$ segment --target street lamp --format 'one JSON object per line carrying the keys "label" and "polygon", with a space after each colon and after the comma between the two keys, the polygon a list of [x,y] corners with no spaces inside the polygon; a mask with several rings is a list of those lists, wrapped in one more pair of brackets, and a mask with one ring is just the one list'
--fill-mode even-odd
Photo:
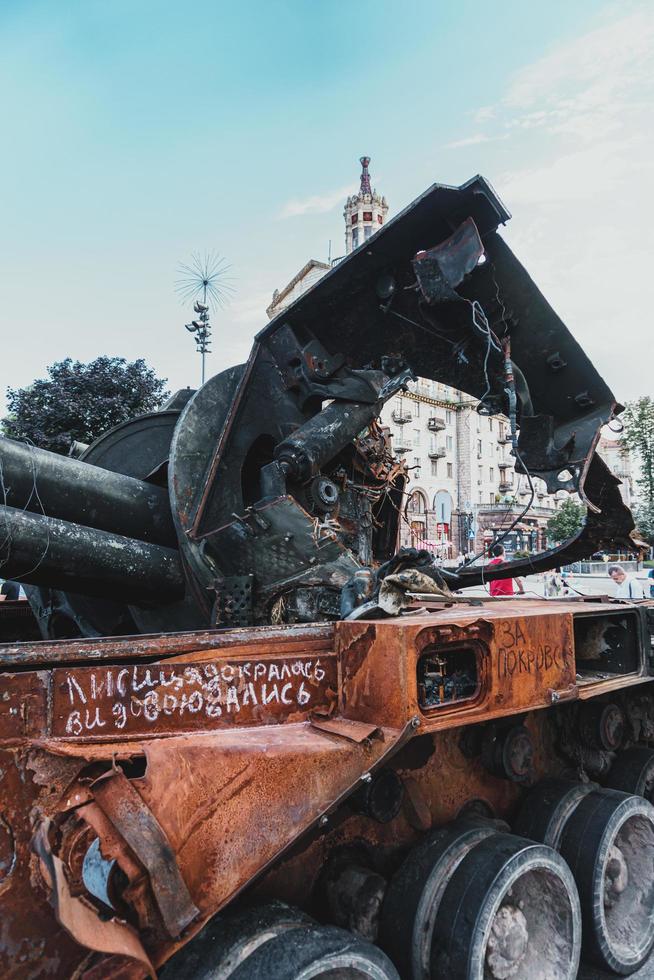
{"label": "street lamp", "polygon": [[205,383],[205,363],[206,355],[211,352],[211,341],[210,310],[215,312],[217,308],[223,308],[234,292],[233,279],[227,274],[230,268],[223,259],[215,253],[208,253],[203,256],[194,252],[190,264],[180,265],[179,270],[180,277],[174,285],[183,302],[194,300],[193,310],[198,316],[184,327],[194,335],[197,352],[201,354],[201,383]]}
{"label": "street lamp", "polygon": [[210,344],[211,330],[209,320],[209,306],[197,300],[192,309],[199,315],[197,320],[193,320],[190,324],[185,324],[185,328],[190,332],[195,334],[196,349],[202,356],[201,380],[202,385],[205,381],[205,355],[210,352]]}

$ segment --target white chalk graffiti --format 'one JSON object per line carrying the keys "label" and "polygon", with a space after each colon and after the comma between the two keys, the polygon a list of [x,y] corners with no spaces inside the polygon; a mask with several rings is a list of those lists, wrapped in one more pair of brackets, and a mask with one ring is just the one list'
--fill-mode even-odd
{"label": "white chalk graffiti", "polygon": [[197,718],[214,720],[250,709],[278,704],[293,709],[307,709],[319,690],[326,673],[319,660],[295,659],[281,662],[267,661],[156,666],[88,669],[66,672],[63,687],[67,716],[65,731],[67,735],[78,736],[88,733],[105,734],[125,728],[131,718],[140,719],[139,727],[152,725],[162,717],[185,719]]}

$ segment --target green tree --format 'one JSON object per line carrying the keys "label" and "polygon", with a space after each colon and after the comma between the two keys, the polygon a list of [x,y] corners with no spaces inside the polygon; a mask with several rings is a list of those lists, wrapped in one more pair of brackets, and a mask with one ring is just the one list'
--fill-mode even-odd
{"label": "green tree", "polygon": [[654,502],[642,502],[636,504],[633,510],[636,529],[649,545],[654,547]]}
{"label": "green tree", "polygon": [[547,533],[548,539],[551,543],[558,544],[567,540],[578,532],[584,524],[586,514],[586,510],[584,506],[571,499],[566,499],[553,517],[548,520],[547,527]]}
{"label": "green tree", "polygon": [[9,414],[1,423],[3,433],[12,438],[29,440],[39,447],[66,454],[74,440],[89,443],[115,425],[143,413],[157,409],[166,398],[165,381],[157,378],[142,358],[128,363],[124,358],[101,356],[86,364],[69,358],[47,367],[48,378],[36,380],[27,387],[7,390]]}
{"label": "green tree", "polygon": [[654,507],[654,400],[649,396],[643,396],[634,401],[627,403],[622,419],[625,428],[622,440],[624,446],[635,455],[639,465],[640,475],[636,482],[641,493],[643,504]]}

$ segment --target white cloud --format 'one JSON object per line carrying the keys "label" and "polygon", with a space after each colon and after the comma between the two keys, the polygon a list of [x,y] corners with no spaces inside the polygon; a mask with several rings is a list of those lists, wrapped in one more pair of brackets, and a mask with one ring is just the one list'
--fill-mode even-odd
{"label": "white cloud", "polygon": [[492,181],[515,217],[503,233],[621,401],[651,391],[650,316],[647,285],[654,245],[654,206],[650,189],[654,143],[651,108],[654,91],[654,6],[647,4],[619,15],[579,37],[560,45],[513,77],[499,106],[497,125],[510,134],[512,168]]}
{"label": "white cloud", "polygon": [[631,89],[635,79],[649,76],[652,59],[652,48],[654,40],[654,8],[648,4],[627,15],[605,24],[579,37],[562,44],[534,63],[524,68],[515,75],[504,100],[506,104],[523,109],[549,101],[557,101],[563,91],[570,85],[580,90],[585,101],[595,95],[610,96]]}
{"label": "white cloud", "polygon": [[277,216],[282,219],[310,214],[319,214],[329,212],[338,205],[342,205],[346,197],[354,192],[351,184],[320,195],[313,195],[298,199],[292,199],[285,203]]}
{"label": "white cloud", "polygon": [[484,123],[495,118],[497,113],[497,110],[495,106],[482,106],[475,109],[471,114],[473,121],[477,123]]}
{"label": "white cloud", "polygon": [[503,102],[504,109],[514,114],[506,125],[523,129],[541,127],[549,132],[588,142],[622,131],[645,111],[649,114],[654,86],[654,6],[647,4],[563,44],[531,65],[525,67],[514,76]]}
{"label": "white cloud", "polygon": [[507,135],[489,135],[481,133],[478,133],[471,136],[450,142],[444,145],[446,149],[455,149],[499,140],[508,138]]}

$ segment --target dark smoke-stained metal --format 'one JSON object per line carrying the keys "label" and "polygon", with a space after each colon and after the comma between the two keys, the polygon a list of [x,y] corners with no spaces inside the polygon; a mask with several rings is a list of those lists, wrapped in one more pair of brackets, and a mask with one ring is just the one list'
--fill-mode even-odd
{"label": "dark smoke-stained metal", "polygon": [[[185,629],[337,619],[343,587],[362,569],[390,560],[394,552],[407,471],[395,464],[376,420],[383,404],[417,375],[440,380],[481,399],[484,412],[503,412],[517,421],[516,470],[544,479],[550,491],[578,491],[590,513],[582,532],[566,546],[483,573],[485,580],[546,569],[586,555],[609,543],[633,549],[633,520],[621,500],[616,480],[594,452],[602,428],[620,410],[614,396],[496,230],[511,216],[486,180],[477,176],[460,187],[435,185],[285,310],[257,336],[248,363],[217,375],[193,395],[185,391],[172,409],[121,425],[83,452],[84,460],[64,459],[2,439],[0,447],[8,491],[5,519],[11,536],[3,546],[3,574],[42,588],[31,596],[47,637]],[[451,589],[480,582],[481,571],[466,566],[449,582]],[[40,499],[49,518],[21,511],[37,507]]]}

